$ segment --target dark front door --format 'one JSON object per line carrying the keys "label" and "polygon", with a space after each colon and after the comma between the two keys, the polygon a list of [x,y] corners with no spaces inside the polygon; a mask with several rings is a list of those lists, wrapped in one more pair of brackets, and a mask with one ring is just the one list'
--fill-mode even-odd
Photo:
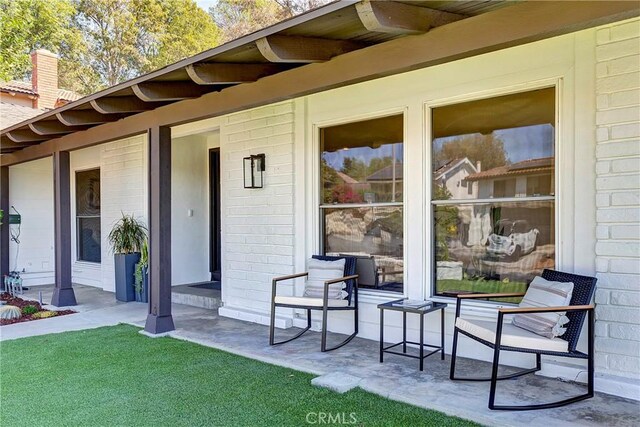
{"label": "dark front door", "polygon": [[212,281],[221,281],[221,221],[220,198],[220,150],[217,148],[209,150],[209,172],[210,228],[210,269]]}

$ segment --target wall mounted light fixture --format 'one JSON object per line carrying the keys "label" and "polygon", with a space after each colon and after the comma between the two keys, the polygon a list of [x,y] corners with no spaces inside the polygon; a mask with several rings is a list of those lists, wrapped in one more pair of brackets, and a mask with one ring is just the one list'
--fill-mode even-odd
{"label": "wall mounted light fixture", "polygon": [[258,154],[256,155],[252,155],[243,158],[244,187],[245,188],[263,188],[263,176],[265,169],[265,154]]}

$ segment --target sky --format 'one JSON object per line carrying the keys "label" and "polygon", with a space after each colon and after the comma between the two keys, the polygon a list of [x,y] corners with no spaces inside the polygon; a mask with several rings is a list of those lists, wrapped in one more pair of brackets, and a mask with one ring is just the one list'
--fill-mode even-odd
{"label": "sky", "polygon": [[197,5],[206,11],[208,11],[210,7],[216,4],[217,2],[217,0],[196,0]]}

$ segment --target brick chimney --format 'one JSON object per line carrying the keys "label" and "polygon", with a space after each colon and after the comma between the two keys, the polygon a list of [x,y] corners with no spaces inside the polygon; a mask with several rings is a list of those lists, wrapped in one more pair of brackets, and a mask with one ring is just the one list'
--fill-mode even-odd
{"label": "brick chimney", "polygon": [[45,49],[39,49],[31,52],[32,66],[32,89],[39,95],[33,102],[33,108],[51,109],[55,106],[58,96],[58,56],[55,54]]}

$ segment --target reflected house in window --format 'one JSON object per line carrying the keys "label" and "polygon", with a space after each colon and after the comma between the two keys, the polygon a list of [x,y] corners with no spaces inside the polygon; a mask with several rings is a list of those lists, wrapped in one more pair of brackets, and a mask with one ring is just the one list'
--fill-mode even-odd
{"label": "reflected house in window", "polygon": [[502,197],[527,197],[554,194],[554,157],[546,157],[526,160],[511,164],[501,166],[467,176],[467,182],[478,182],[478,198],[483,199]]}
{"label": "reflected house in window", "polygon": [[447,189],[452,199],[472,199],[477,198],[477,185],[467,179],[469,176],[477,174],[480,167],[480,163],[476,166],[466,157],[464,158],[458,158],[442,162],[436,166],[433,175],[433,180],[435,184]]}
{"label": "reflected house in window", "polygon": [[370,185],[371,191],[376,194],[382,194],[386,195],[384,198],[389,200],[394,203],[398,197],[401,201],[402,191],[403,167],[402,163],[396,161],[393,164],[383,167],[367,177],[366,180]]}

